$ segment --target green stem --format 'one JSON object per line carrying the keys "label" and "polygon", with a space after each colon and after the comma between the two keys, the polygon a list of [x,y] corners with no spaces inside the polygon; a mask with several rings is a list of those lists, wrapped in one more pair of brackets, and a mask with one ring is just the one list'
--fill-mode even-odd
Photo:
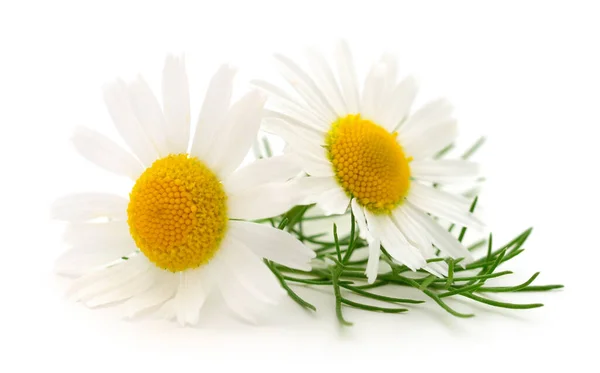
{"label": "green stem", "polygon": [[336,302],[336,315],[340,323],[345,326],[350,326],[354,324],[345,320],[343,316],[342,309],[342,305],[343,299],[341,295],[340,287],[339,282],[339,277],[341,273],[341,268],[336,268],[332,270],[332,283],[334,291],[334,294]]}
{"label": "green stem", "polygon": [[392,308],[378,307],[351,301],[345,298],[342,298],[340,302],[351,306],[357,308],[365,310],[378,312],[389,313],[402,313],[408,311],[408,309],[404,308]]}
{"label": "green stem", "polygon": [[309,309],[313,311],[317,310],[315,306],[308,302],[303,299],[294,292],[288,285],[283,276],[277,269],[273,263],[265,259],[264,260],[265,263],[271,271],[272,271],[279,281],[281,285],[293,301],[294,301],[298,304],[304,308]]}
{"label": "green stem", "polygon": [[340,284],[340,286],[345,288],[355,293],[363,296],[369,298],[385,302],[394,303],[401,303],[416,304],[425,303],[421,300],[410,299],[406,298],[397,298],[385,296],[368,292],[363,289],[350,285],[346,284],[344,285]]}

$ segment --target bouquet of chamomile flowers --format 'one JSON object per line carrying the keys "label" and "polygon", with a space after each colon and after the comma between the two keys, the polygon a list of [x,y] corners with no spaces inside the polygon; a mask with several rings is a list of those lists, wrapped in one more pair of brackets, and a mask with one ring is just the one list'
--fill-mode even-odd
{"label": "bouquet of chamomile flowers", "polygon": [[[498,245],[485,230],[477,195],[482,179],[479,165],[469,159],[484,142],[480,140],[454,158],[448,156],[458,135],[451,104],[442,99],[414,108],[417,87],[413,77],[399,78],[395,57],[386,54],[372,66],[366,77],[358,77],[348,44],[340,41],[329,59],[313,48],[308,53],[306,67],[284,56],[276,55],[286,87],[260,80],[251,82],[253,89],[232,103],[235,69],[224,64],[211,78],[198,115],[190,114],[190,88],[183,57],[167,56],[163,72],[161,94],[158,98],[141,76],[131,81],[115,80],[104,87],[104,100],[115,126],[128,149],[92,129],[76,128],[72,140],[78,153],[101,168],[131,180],[131,187],[120,195],[104,193],[78,193],[59,198],[52,207],[53,217],[67,223],[64,239],[69,248],[56,262],[57,273],[74,277],[68,294],[89,307],[109,305],[120,306],[127,317],[151,313],[189,326],[198,323],[205,300],[219,292],[227,306],[241,318],[256,323],[264,308],[276,305],[283,297],[290,297],[301,307],[317,312],[310,299],[297,295],[296,286],[326,288],[335,300],[335,312],[341,324],[350,325],[344,316],[345,307],[384,313],[418,312],[420,303],[434,302],[455,317],[474,317],[469,311],[455,309],[448,300],[461,297],[493,307],[527,309],[543,305],[500,301],[489,294],[561,289],[561,285],[535,285],[536,272],[525,283],[490,287],[487,282],[513,273],[498,268],[521,253],[532,229],[527,229],[509,242]],[[281,138],[286,144],[284,151],[274,154],[264,133]],[[243,162],[253,153],[252,162]]]}

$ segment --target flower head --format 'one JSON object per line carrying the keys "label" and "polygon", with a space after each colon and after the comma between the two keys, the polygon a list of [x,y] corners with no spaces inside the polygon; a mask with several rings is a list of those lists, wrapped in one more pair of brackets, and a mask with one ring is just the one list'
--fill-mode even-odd
{"label": "flower head", "polygon": [[255,320],[264,304],[277,303],[285,293],[261,258],[266,258],[293,268],[309,270],[314,253],[288,234],[273,227],[248,221],[279,215],[292,207],[294,201],[288,181],[301,171],[287,155],[256,161],[245,167],[238,168],[250,149],[259,128],[265,98],[257,91],[252,91],[230,105],[235,70],[223,65],[212,78],[203,103],[194,135],[190,136],[190,109],[188,82],[183,58],[171,57],[166,60],[162,85],[162,107],[142,77],[129,83],[119,80],[105,86],[104,96],[110,115],[131,153],[97,132],[84,128],[77,129],[73,138],[74,145],[84,157],[101,167],[118,175],[130,177],[134,181],[128,197],[99,193],[76,194],[59,199],[53,206],[53,216],[69,223],[65,238],[71,249],[57,261],[59,273],[78,276],[71,289],[71,294],[91,307],[121,302],[129,316],[154,308],[165,318],[175,318],[182,324],[198,323],[200,308],[216,287],[230,308],[245,319]]}
{"label": "flower head", "polygon": [[262,80],[254,83],[275,98],[275,106],[266,111],[265,129],[282,137],[289,145],[290,153],[298,157],[307,176],[298,181],[299,189],[304,195],[303,203],[316,203],[328,214],[341,214],[351,208],[363,233],[369,243],[369,259],[366,273],[370,283],[376,279],[381,245],[385,248],[394,259],[414,270],[424,268],[438,275],[444,272],[439,264],[427,264],[426,260],[435,256],[435,246],[448,256],[470,258],[470,254],[458,241],[435,221],[432,216],[443,218],[462,226],[481,228],[482,223],[468,211],[472,201],[460,195],[452,194],[435,187],[434,183],[472,182],[478,175],[478,165],[464,160],[435,160],[434,155],[455,140],[457,133],[456,121],[452,117],[452,108],[446,100],[434,101],[411,113],[411,107],[417,91],[414,79],[409,77],[397,82],[397,63],[393,57],[386,55],[373,65],[360,90],[349,48],[343,41],[335,51],[335,72],[320,52],[311,48],[308,54],[309,73],[286,56],[276,55],[283,76],[292,89],[292,93]]}

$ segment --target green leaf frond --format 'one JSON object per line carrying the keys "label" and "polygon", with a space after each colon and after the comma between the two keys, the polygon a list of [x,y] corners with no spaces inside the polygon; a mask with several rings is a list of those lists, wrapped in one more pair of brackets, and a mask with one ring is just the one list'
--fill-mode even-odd
{"label": "green leaf frond", "polygon": [[[265,259],[265,264],[274,274],[290,297],[300,306],[311,311],[316,311],[316,307],[301,297],[292,289],[296,286],[330,288],[335,298],[335,313],[341,325],[348,326],[353,324],[344,317],[344,309],[348,307],[366,311],[386,313],[405,313],[410,310],[416,310],[428,301],[435,303],[443,310],[456,317],[469,318],[476,315],[455,310],[449,303],[456,298],[465,298],[470,301],[492,307],[521,310],[542,307],[542,303],[512,303],[489,298],[486,294],[493,293],[542,292],[563,288],[559,284],[533,285],[540,273],[536,272],[526,281],[516,285],[488,286],[488,281],[502,279],[514,273],[502,267],[526,250],[523,247],[533,228],[527,229],[502,246],[494,247],[493,235],[473,241],[467,248],[471,252],[483,251],[483,255],[470,263],[462,264],[463,258],[452,258],[437,256],[426,261],[430,263],[438,262],[448,267],[443,277],[435,276],[424,270],[412,271],[407,267],[394,261],[383,247],[381,259],[388,270],[379,274],[376,281],[369,285],[365,274],[367,263],[365,256],[368,244],[361,236],[351,209],[340,218],[349,218],[349,234],[340,234],[338,216],[336,222],[319,232],[305,233],[305,225],[322,224],[332,217],[315,214],[312,205],[295,207],[278,217],[262,221],[292,234],[315,251],[316,256],[312,271],[299,271]],[[481,138],[460,156],[466,160],[484,144],[484,138]],[[463,243],[468,231],[464,226],[458,233],[458,240]],[[438,153],[435,158],[440,158],[452,149],[452,144]],[[474,212],[479,199],[475,196],[469,209]],[[412,288],[410,294],[417,293],[418,297],[406,297],[406,288]],[[270,156],[270,149],[265,142],[266,156]],[[455,226],[451,225],[448,229],[451,233]],[[382,294],[384,288],[387,294]]]}

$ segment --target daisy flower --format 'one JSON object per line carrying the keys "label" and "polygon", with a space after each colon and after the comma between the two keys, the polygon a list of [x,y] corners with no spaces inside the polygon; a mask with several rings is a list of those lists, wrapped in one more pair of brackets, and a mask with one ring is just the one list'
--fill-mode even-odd
{"label": "daisy flower", "polygon": [[462,160],[435,160],[432,156],[455,140],[457,133],[456,121],[452,117],[452,108],[446,100],[434,101],[411,113],[411,107],[417,91],[415,80],[411,76],[397,82],[397,63],[392,56],[384,55],[370,70],[360,90],[351,54],[347,44],[340,42],[335,52],[335,71],[318,50],[310,49],[307,55],[310,70],[305,70],[287,56],[275,55],[282,75],[292,89],[286,90],[265,81],[253,82],[274,98],[275,106],[265,112],[264,129],[281,137],[287,142],[289,153],[298,157],[304,170],[309,176],[299,181],[300,190],[307,196],[303,203],[316,203],[328,214],[343,214],[351,207],[361,231],[370,245],[366,272],[368,281],[372,283],[377,275],[381,246],[397,261],[414,270],[423,268],[441,276],[444,268],[437,264],[427,265],[426,260],[435,256],[435,246],[450,257],[464,257],[468,261],[472,257],[463,245],[433,219],[432,215],[466,227],[482,228],[482,223],[469,212],[471,201],[460,195],[452,194],[434,187],[432,183],[472,182],[478,175],[478,165]]}
{"label": "daisy flower", "polygon": [[118,175],[130,177],[134,181],[128,197],[101,193],[71,195],[57,200],[52,209],[54,218],[69,222],[64,238],[71,248],[57,262],[58,273],[78,276],[70,291],[75,298],[92,307],[121,302],[128,317],[155,308],[160,316],[170,319],[175,318],[181,324],[196,324],[199,320],[199,311],[214,289],[218,289],[227,305],[242,318],[253,322],[265,304],[276,304],[285,293],[276,278],[261,260],[265,258],[293,268],[309,270],[314,253],[289,234],[270,226],[247,221],[279,215],[292,207],[293,201],[287,181],[301,171],[288,155],[255,161],[246,167],[238,168],[249,151],[259,129],[265,97],[255,89],[230,106],[235,69],[223,65],[210,80],[193,137],[190,132],[190,103],[187,77],[183,58],[168,56],[164,67],[162,85],[162,108],[142,76],[129,83],[118,80],[104,87],[104,98],[109,112],[119,133],[130,149],[130,153],[100,133],[84,128],[77,129],[72,141],[81,155],[97,165]]}

